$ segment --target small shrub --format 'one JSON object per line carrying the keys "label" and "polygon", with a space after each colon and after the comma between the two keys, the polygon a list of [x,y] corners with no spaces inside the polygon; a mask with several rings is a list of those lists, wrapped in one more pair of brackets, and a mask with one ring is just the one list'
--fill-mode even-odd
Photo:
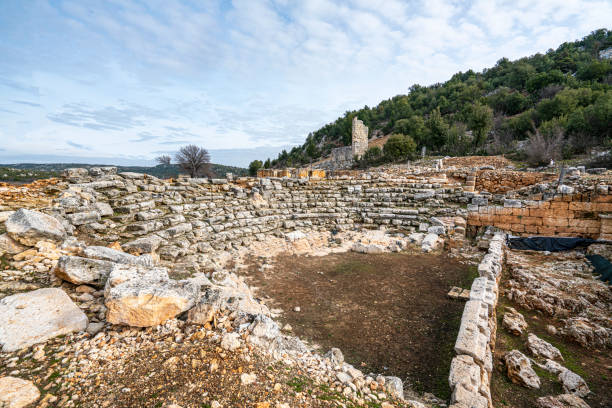
{"label": "small shrub", "polygon": [[547,164],[552,160],[557,160],[560,156],[564,141],[564,134],[561,128],[557,127],[548,134],[546,135],[538,130],[534,133],[531,133],[526,147],[527,162],[533,166],[537,166]]}
{"label": "small shrub", "polygon": [[412,138],[412,137],[401,134],[394,134],[390,136],[383,149],[385,159],[389,161],[394,161],[410,159],[414,159],[416,151],[416,144]]}

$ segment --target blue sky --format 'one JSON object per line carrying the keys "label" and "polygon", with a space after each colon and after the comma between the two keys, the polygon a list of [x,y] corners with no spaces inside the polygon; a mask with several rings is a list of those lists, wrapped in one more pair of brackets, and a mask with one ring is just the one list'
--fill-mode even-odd
{"label": "blue sky", "polygon": [[456,71],[489,67],[503,56],[513,59],[557,47],[561,42],[577,40],[595,29],[607,27],[612,19],[612,0],[530,0],[461,2],[448,0],[411,1],[383,0],[330,1],[326,0],[292,1],[288,0],[186,1],[73,0],[59,1],[25,0],[0,0],[0,162],[91,161],[122,164],[145,164],[161,153],[172,153],[187,142],[209,148],[214,162],[246,166],[251,159],[273,156],[282,148],[302,143],[308,133],[340,116],[346,110],[359,108],[405,92],[414,83],[425,85],[446,80]]}

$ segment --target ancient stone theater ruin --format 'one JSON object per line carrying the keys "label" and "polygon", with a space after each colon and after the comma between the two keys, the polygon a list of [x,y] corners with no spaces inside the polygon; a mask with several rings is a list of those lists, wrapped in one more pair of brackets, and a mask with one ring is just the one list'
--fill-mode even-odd
{"label": "ancient stone theater ruin", "polygon": [[[612,226],[611,176],[569,167],[561,180],[557,169],[516,170],[502,157],[465,157],[331,173],[301,169],[233,179],[178,178],[164,180],[140,173],[119,173],[112,167],[66,169],[62,178],[0,187],[0,406],[82,407],[462,407],[611,407],[612,295],[609,288]],[[353,145],[332,154],[337,162],[350,161],[368,148],[368,129],[357,118],[353,120]],[[531,236],[553,237],[548,240],[524,239]]]}

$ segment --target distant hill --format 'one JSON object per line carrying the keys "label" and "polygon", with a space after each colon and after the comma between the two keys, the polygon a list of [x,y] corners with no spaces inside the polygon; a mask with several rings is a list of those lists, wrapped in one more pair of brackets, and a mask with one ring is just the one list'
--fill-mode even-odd
{"label": "distant hill", "polygon": [[[520,153],[517,142],[534,138],[530,146],[542,148],[550,145],[554,152],[566,158],[585,153],[595,146],[606,147],[612,143],[612,31],[600,28],[581,40],[562,44],[558,48],[513,61],[502,57],[494,67],[478,72],[470,71],[457,73],[446,82],[427,86],[413,85],[407,94],[401,94],[381,102],[376,106],[346,112],[342,117],[309,134],[304,144],[287,151],[283,150],[275,160],[265,163],[266,167],[296,167],[329,156],[332,148],[351,145],[351,125],[353,117],[358,116],[370,130],[370,137],[378,138],[394,134],[409,136],[414,142],[412,149],[418,152],[425,146],[428,152],[454,156],[480,154]],[[372,151],[370,157],[380,157],[380,151]]]}
{"label": "distant hill", "polygon": [[[0,164],[0,181],[26,182],[32,180],[59,176],[64,169],[76,167],[86,168],[95,167],[105,167],[109,165],[103,165],[76,163],[47,163],[43,164],[33,163],[20,163],[18,164]],[[160,178],[167,178],[179,176],[179,167],[174,163],[169,165],[158,165],[153,167],[137,166],[115,166],[118,172],[132,172],[148,174]],[[210,164],[214,177],[224,178],[227,173],[232,173],[236,176],[244,176],[248,175],[248,170],[244,168],[214,164]]]}

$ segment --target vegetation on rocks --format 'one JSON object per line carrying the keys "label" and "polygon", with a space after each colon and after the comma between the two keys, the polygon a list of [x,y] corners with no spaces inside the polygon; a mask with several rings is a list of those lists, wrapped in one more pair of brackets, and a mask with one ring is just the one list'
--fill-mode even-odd
{"label": "vegetation on rocks", "polygon": [[[612,47],[612,31],[600,29],[580,40],[560,45],[557,49],[512,61],[501,58],[494,67],[478,72],[470,71],[457,73],[448,81],[425,87],[417,84],[410,87],[408,94],[398,95],[383,101],[376,106],[346,112],[342,117],[309,134],[304,144],[289,151],[283,151],[269,164],[274,167],[298,166],[329,155],[332,148],[351,144],[351,121],[356,115],[370,128],[370,137],[394,134],[410,135],[419,150],[423,145],[430,152],[452,155],[516,152],[518,142],[531,145],[530,159],[535,165],[559,157],[568,158],[578,154],[588,153],[592,148],[609,146],[612,135],[612,91],[612,61],[600,58],[600,51]],[[542,144],[542,139],[553,141]]]}

